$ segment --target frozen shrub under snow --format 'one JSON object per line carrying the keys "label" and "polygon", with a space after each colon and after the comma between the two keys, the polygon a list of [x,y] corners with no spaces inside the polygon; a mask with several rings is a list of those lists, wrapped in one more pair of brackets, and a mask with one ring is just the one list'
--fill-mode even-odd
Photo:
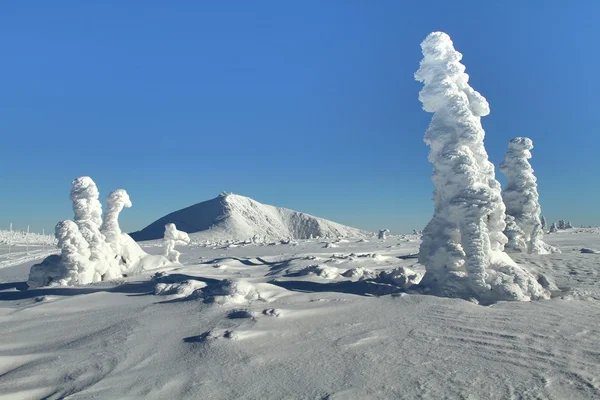
{"label": "frozen shrub under snow", "polygon": [[173,223],[169,223],[165,225],[164,242],[165,240],[165,256],[172,262],[179,262],[180,251],[175,250],[175,245],[185,245],[190,243],[190,239],[187,233],[176,229],[176,225]]}
{"label": "frozen shrub under snow", "polygon": [[509,240],[507,247],[513,250],[537,254],[545,254],[559,252],[557,249],[543,242],[543,236],[541,214],[541,209],[537,187],[537,181],[532,168],[528,160],[532,157],[530,150],[534,147],[531,139],[524,137],[516,137],[509,142],[509,148],[503,161],[500,165],[501,170],[507,178],[507,185],[502,194],[508,220],[505,232]]}
{"label": "frozen shrub under snow", "polygon": [[485,134],[481,124],[481,117],[490,114],[489,106],[485,98],[469,86],[465,66],[461,64],[462,54],[455,50],[449,36],[441,32],[434,32],[427,36],[421,45],[424,56],[415,75],[416,79],[424,84],[419,96],[425,111],[435,113],[425,135],[425,141],[430,147],[429,160],[433,164],[434,202],[434,216],[424,230],[418,259],[427,269],[422,283],[435,293],[450,296],[475,297],[486,302],[501,300],[524,300],[548,298],[550,294],[538,284],[534,276],[520,267],[503,252],[507,239],[503,232],[505,228],[505,208],[502,200],[500,184],[495,178],[494,167],[489,160],[483,143]]}
{"label": "frozen shrub under snow", "polygon": [[111,193],[108,200],[108,209],[102,225],[102,210],[97,187],[90,177],[79,177],[72,182],[71,199],[73,203],[74,221],[67,220],[59,222],[55,229],[55,235],[61,252],[60,256],[51,256],[31,267],[28,283],[31,287],[51,285],[70,285],[85,284],[118,278],[133,272],[137,272],[155,266],[164,266],[167,260],[159,256],[149,256],[126,234],[121,232],[118,223],[118,216],[123,207],[130,207],[131,203],[125,190],[118,190]]}

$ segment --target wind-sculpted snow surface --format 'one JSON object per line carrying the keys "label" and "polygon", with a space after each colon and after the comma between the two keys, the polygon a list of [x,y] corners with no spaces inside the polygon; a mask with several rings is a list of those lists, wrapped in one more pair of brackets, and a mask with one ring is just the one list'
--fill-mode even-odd
{"label": "wind-sculpted snow surface", "polygon": [[42,263],[31,266],[28,284],[33,287],[50,285],[76,285],[85,284],[118,278],[141,269],[146,269],[167,264],[167,260],[160,256],[149,256],[128,235],[121,232],[118,222],[118,216],[124,207],[131,207],[131,202],[125,190],[116,190],[109,195],[107,212],[102,226],[102,210],[98,190],[93,180],[88,177],[79,177],[72,182],[71,198],[75,217],[74,221],[67,220],[59,222],[55,229],[55,234],[61,254],[48,257]]}
{"label": "wind-sculpted snow surface", "polygon": [[449,36],[441,32],[433,32],[421,44],[424,57],[414,77],[425,85],[418,96],[425,111],[435,113],[425,135],[425,141],[430,147],[429,160],[434,165],[432,179],[435,187],[434,198],[434,216],[423,232],[423,242],[420,249],[419,260],[428,269],[422,283],[435,292],[450,296],[473,297],[486,302],[500,300],[524,300],[548,298],[549,294],[537,282],[534,276],[523,270],[503,252],[507,239],[503,232],[505,228],[505,207],[502,200],[500,184],[495,178],[493,163],[489,161],[483,142],[485,134],[480,119],[491,111],[485,98],[469,86],[465,66],[461,64],[462,54],[455,50]]}
{"label": "wind-sculpted snow surface", "polygon": [[518,137],[511,140],[505,157],[499,168],[507,178],[507,185],[502,194],[506,210],[507,218],[513,217],[514,225],[509,223],[505,232],[509,238],[508,247],[517,251],[539,254],[546,254],[559,251],[555,248],[543,242],[541,209],[537,187],[537,181],[533,169],[528,161],[532,156],[530,150],[534,147],[531,139],[524,137]]}

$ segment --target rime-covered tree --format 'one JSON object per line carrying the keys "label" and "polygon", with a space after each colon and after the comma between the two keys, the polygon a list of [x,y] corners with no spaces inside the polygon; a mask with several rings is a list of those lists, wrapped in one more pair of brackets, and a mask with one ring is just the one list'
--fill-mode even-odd
{"label": "rime-covered tree", "polygon": [[169,223],[165,225],[164,239],[165,243],[165,255],[169,261],[174,262],[179,262],[180,251],[175,250],[175,245],[190,244],[190,239],[187,233],[176,229],[176,225],[173,223]]}
{"label": "rime-covered tree", "polygon": [[503,251],[507,238],[503,233],[505,226],[505,209],[502,201],[500,184],[495,178],[493,164],[489,161],[483,142],[485,133],[481,125],[481,117],[489,114],[489,106],[484,97],[469,86],[465,67],[460,62],[462,55],[455,50],[449,36],[441,32],[433,32],[421,44],[424,57],[414,78],[424,84],[419,96],[425,111],[435,113],[425,135],[425,141],[430,147],[429,160],[433,164],[434,202],[434,216],[424,230],[418,261],[426,267],[426,273],[422,283],[435,292],[445,295],[477,298],[481,301],[510,300],[529,300],[549,297],[549,293],[539,285],[535,277],[515,264]]}
{"label": "rime-covered tree", "polygon": [[541,217],[541,225],[542,229],[547,229],[547,222],[543,214]]}
{"label": "rime-covered tree", "polygon": [[549,230],[549,233],[555,233],[559,230],[558,229],[556,225],[556,223],[552,223]]}
{"label": "rime-covered tree", "polygon": [[106,241],[111,247],[115,254],[119,254],[121,246],[121,235],[122,233],[119,224],[118,217],[123,208],[130,208],[132,205],[131,201],[127,193],[124,189],[119,189],[110,193],[107,199],[107,210],[104,215],[104,221],[102,226],[101,233],[105,235]]}
{"label": "rime-covered tree", "polygon": [[531,139],[524,137],[518,137],[510,140],[507,152],[504,159],[500,165],[500,169],[507,178],[507,185],[502,193],[503,200],[506,207],[506,215],[513,218],[515,223],[522,232],[522,236],[514,235],[514,226],[507,226],[505,233],[509,239],[507,247],[517,251],[539,254],[546,254],[559,251],[553,247],[543,242],[543,236],[541,216],[541,209],[537,187],[537,180],[529,161],[532,156],[530,151],[534,147]]}
{"label": "rime-covered tree", "polygon": [[77,225],[82,235],[88,244],[91,252],[90,261],[93,261],[96,268],[96,275],[93,281],[100,281],[102,276],[115,265],[114,256],[112,251],[100,229],[102,222],[102,206],[99,200],[99,192],[95,183],[90,177],[85,176],[72,180],[72,185],[70,197],[73,203],[74,221]]}

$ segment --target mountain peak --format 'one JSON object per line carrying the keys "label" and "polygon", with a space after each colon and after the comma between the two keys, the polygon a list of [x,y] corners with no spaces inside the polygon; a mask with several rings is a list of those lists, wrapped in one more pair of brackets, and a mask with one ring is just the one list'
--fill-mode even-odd
{"label": "mountain peak", "polygon": [[347,237],[367,237],[368,232],[346,226],[304,213],[260,203],[248,197],[232,193],[222,192],[218,197],[171,213],[161,218],[139,231],[130,234],[136,241],[159,239],[163,237],[164,225],[168,223],[175,223],[177,228],[189,234],[193,239],[214,241],[219,240],[245,240],[255,236],[266,237],[270,239],[307,239],[311,237],[328,237],[332,238]]}

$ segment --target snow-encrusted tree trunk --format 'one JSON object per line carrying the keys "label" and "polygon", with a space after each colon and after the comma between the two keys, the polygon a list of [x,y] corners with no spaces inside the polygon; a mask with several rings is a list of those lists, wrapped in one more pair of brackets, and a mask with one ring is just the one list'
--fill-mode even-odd
{"label": "snow-encrusted tree trunk", "polygon": [[430,147],[429,160],[433,163],[434,201],[434,216],[423,232],[423,239],[418,260],[427,268],[423,284],[443,295],[475,297],[482,301],[508,300],[528,300],[548,297],[549,293],[541,287],[533,276],[516,265],[503,251],[507,239],[503,232],[505,228],[505,209],[502,201],[500,184],[495,178],[493,165],[489,161],[483,142],[485,133],[481,125],[480,117],[489,114],[489,106],[484,97],[470,87],[464,65],[460,63],[462,55],[455,50],[449,36],[441,32],[433,32],[421,44],[424,57],[414,77],[425,85],[418,96],[425,111],[434,113],[431,123],[425,134],[425,141]]}
{"label": "snow-encrusted tree trunk", "polygon": [[508,226],[505,232],[509,238],[508,247],[515,250],[536,254],[546,254],[559,251],[553,247],[543,242],[543,236],[541,214],[541,209],[537,187],[537,181],[533,169],[528,161],[532,156],[530,150],[534,147],[531,139],[524,137],[512,138],[509,144],[508,150],[503,161],[500,165],[500,169],[507,178],[507,185],[502,193],[507,215],[513,218],[515,223],[522,232],[521,238],[511,234]]}
{"label": "snow-encrusted tree trunk", "polygon": [[541,219],[541,225],[542,229],[547,229],[547,222],[544,216],[542,214]]}
{"label": "snow-encrusted tree trunk", "polygon": [[165,225],[164,239],[165,243],[165,255],[169,261],[174,262],[179,262],[179,257],[181,253],[174,249],[177,244],[190,244],[190,239],[187,233],[176,229],[176,225],[173,223],[169,223]]}

